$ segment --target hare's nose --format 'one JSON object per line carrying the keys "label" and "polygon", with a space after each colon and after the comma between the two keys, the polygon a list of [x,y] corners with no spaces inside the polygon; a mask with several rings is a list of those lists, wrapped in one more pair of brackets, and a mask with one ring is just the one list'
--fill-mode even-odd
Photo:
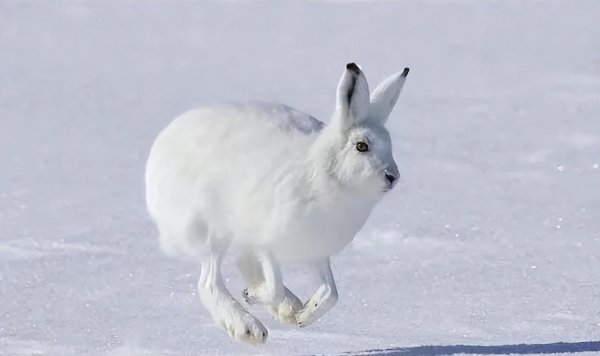
{"label": "hare's nose", "polygon": [[397,179],[396,176],[395,176],[391,174],[386,172],[385,175],[386,178],[390,184],[391,187],[396,180]]}

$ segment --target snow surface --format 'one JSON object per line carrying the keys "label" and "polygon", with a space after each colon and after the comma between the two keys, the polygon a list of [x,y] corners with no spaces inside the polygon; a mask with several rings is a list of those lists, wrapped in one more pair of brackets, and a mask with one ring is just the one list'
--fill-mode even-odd
{"label": "snow surface", "polygon": [[[590,356],[600,349],[600,5],[599,1],[364,2],[259,3],[237,2],[84,2],[0,1],[0,355],[77,355],[334,354],[376,349],[371,354],[434,355],[578,352]],[[361,64],[372,84],[407,65],[412,70],[389,124],[403,181],[379,206],[354,243],[332,261],[340,294],[339,304],[318,324],[302,330],[279,326],[260,307],[251,309],[265,322],[271,333],[267,345],[253,347],[234,343],[212,323],[195,294],[198,263],[167,258],[159,251],[156,233],[144,209],[143,166],[153,137],[176,115],[195,106],[238,99],[278,100],[328,121],[342,67],[351,60]],[[316,281],[302,265],[285,269],[287,283],[305,299],[312,291]],[[239,293],[244,286],[230,263],[226,270],[232,292]]]}

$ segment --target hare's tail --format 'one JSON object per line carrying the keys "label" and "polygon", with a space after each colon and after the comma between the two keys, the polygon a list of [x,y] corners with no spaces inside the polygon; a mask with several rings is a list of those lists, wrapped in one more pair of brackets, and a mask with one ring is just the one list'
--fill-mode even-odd
{"label": "hare's tail", "polygon": [[197,256],[202,250],[208,238],[208,230],[205,224],[194,218],[183,218],[169,219],[168,221],[154,218],[159,231],[159,240],[162,250],[169,255],[180,255]]}

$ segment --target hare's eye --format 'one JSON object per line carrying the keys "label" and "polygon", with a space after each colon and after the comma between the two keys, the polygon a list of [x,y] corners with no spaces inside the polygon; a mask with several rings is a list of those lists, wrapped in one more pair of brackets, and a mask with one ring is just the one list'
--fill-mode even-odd
{"label": "hare's eye", "polygon": [[369,147],[367,143],[363,142],[358,142],[357,141],[356,146],[357,151],[362,152],[367,152],[369,149]]}

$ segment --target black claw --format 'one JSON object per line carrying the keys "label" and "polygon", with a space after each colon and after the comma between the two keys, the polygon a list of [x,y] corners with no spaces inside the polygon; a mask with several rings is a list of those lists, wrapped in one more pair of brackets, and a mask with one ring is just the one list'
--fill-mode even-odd
{"label": "black claw", "polygon": [[243,291],[243,296],[248,297],[248,291],[249,290],[245,289]]}
{"label": "black claw", "polygon": [[402,75],[404,77],[406,77],[408,74],[410,69],[407,67],[403,70]]}
{"label": "black claw", "polygon": [[267,332],[262,332],[262,338],[265,338],[267,336],[266,333]]}
{"label": "black claw", "polygon": [[314,307],[317,307],[318,305],[318,304],[316,301],[314,304]]}
{"label": "black claw", "polygon": [[251,336],[251,331],[248,329],[247,328],[245,332],[247,336]]}

